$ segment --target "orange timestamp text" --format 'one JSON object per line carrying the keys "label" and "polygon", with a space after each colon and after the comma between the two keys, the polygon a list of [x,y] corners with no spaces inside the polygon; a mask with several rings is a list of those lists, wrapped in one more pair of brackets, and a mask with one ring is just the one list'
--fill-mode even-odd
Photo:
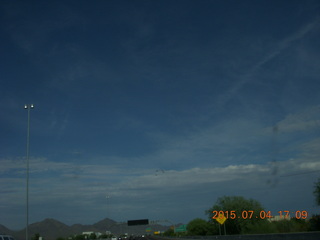
{"label": "orange timestamp text", "polygon": [[[223,211],[221,210],[219,211],[216,210],[211,212],[213,213],[212,219],[241,219],[269,219],[274,218],[274,217],[271,212],[272,211],[268,211],[260,210],[262,211],[245,210],[238,212],[234,210],[228,211]],[[283,211],[279,211],[277,212],[280,219],[284,218],[285,219],[290,218],[291,214],[294,216],[291,218],[302,219],[306,219],[308,216],[308,212],[304,210],[303,211],[297,210],[299,211],[289,211],[285,210]]]}

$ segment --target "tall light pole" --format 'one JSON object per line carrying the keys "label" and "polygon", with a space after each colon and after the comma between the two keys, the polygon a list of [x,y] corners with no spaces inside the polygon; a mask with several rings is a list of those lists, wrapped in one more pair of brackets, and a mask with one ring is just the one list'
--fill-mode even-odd
{"label": "tall light pole", "polygon": [[109,208],[108,203],[108,201],[110,197],[109,195],[106,196],[107,202],[107,217],[111,218],[110,217],[109,210],[108,206]]}
{"label": "tall light pole", "polygon": [[29,148],[30,130],[30,110],[34,108],[34,105],[32,104],[25,104],[24,109],[26,109],[28,112],[27,132],[27,138],[26,157],[26,240],[28,240],[28,234],[29,216]]}

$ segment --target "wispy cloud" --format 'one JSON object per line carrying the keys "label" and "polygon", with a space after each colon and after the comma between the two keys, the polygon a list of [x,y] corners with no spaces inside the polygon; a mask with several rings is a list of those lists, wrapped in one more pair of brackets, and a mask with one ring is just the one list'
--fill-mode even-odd
{"label": "wispy cloud", "polygon": [[289,114],[282,119],[273,126],[265,128],[260,132],[262,132],[266,134],[283,133],[302,133],[308,131],[313,131],[318,132],[320,128],[320,106],[316,105],[317,106],[310,106],[302,110]]}
{"label": "wispy cloud", "polygon": [[254,79],[256,82],[256,78],[253,78],[253,75],[257,73],[265,64],[271,61],[276,57],[280,55],[284,50],[289,48],[297,41],[305,37],[309,34],[319,29],[320,25],[320,17],[316,17],[313,21],[301,27],[298,31],[276,43],[274,49],[270,50],[250,67],[244,74],[237,76],[238,81],[236,81],[233,85],[225,94],[221,96],[219,102],[223,105],[236,95],[241,88],[246,84],[252,82]]}
{"label": "wispy cloud", "polygon": [[[146,189],[153,189],[153,191],[165,191],[165,189],[174,189],[185,188],[186,186],[195,187],[203,184],[216,183],[220,183],[228,181],[235,181],[249,177],[259,178],[259,176],[272,176],[272,167],[269,163],[261,164],[235,164],[222,167],[200,168],[201,167],[179,170],[163,170],[161,174],[156,174],[155,169],[141,169],[113,167],[99,164],[91,165],[80,164],[82,171],[79,172],[79,178],[74,179],[71,177],[74,170],[78,169],[78,164],[52,162],[44,159],[33,159],[30,164],[32,166],[30,176],[33,186],[31,189],[41,195],[41,189],[45,189],[45,192],[61,189],[58,192],[66,197],[70,196],[77,191],[93,194],[101,194],[101,191],[105,191],[105,195],[109,191],[123,189],[122,195],[126,197],[126,190],[131,189],[141,190]],[[296,158],[278,162],[279,175],[316,170],[320,170],[320,163],[312,158]],[[2,170],[2,174],[5,178],[2,182],[3,186],[15,186],[16,182],[23,183],[22,167],[17,166],[17,161],[7,160],[1,160],[4,164]],[[114,176],[117,175],[119,176],[115,182]],[[19,179],[17,176],[14,172],[18,172]],[[20,191],[21,188],[12,188]],[[311,146],[316,146],[313,141]],[[39,196],[42,200],[44,196]],[[15,181],[7,181],[11,179]],[[45,197],[50,199],[50,196]]]}
{"label": "wispy cloud", "polygon": [[315,130],[320,129],[320,106],[312,106],[298,113],[288,115],[286,118],[281,121],[277,123],[278,130],[282,132],[295,132],[300,131]]}

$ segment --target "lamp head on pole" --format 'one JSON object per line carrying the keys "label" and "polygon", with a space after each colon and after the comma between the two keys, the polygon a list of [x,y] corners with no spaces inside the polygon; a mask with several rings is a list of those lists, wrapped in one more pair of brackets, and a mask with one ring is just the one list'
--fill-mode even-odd
{"label": "lamp head on pole", "polygon": [[24,107],[24,109],[29,109],[27,108],[33,109],[34,108],[34,104],[25,104]]}

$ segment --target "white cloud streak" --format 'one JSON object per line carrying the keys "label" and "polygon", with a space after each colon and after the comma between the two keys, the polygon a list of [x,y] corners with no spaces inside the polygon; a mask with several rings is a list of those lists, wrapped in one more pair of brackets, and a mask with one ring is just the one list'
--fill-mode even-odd
{"label": "white cloud streak", "polygon": [[277,123],[278,129],[283,132],[290,132],[305,131],[315,129],[320,129],[320,106],[314,106],[306,109],[301,112],[293,114],[286,116],[286,118],[281,121]]}
{"label": "white cloud streak", "polygon": [[[158,174],[152,169],[147,170],[115,168],[115,167],[110,168],[105,165],[82,165],[81,168],[85,170],[78,179],[74,179],[70,178],[70,172],[78,167],[69,163],[57,163],[42,159],[35,159],[30,162],[34,166],[31,172],[31,190],[38,193],[38,201],[45,201],[55,195],[48,196],[40,193],[56,192],[55,198],[63,197],[68,198],[74,195],[101,194],[109,192],[116,191],[118,195],[126,196],[126,190],[133,190],[142,191],[146,189],[152,189],[152,191],[163,191],[166,189],[183,189],[187,186],[196,187],[205,184],[223,183],[229,181],[236,181],[252,177],[257,179],[260,176],[272,176],[272,167],[269,163],[263,164],[255,164],[229,165],[225,167],[205,168],[193,168],[181,170],[165,170]],[[19,184],[23,184],[23,179],[20,173],[22,168],[16,166],[16,161],[2,160],[2,163],[6,163],[2,169],[2,174],[7,176],[1,179],[2,189],[11,189],[10,194],[18,194],[23,189],[23,185],[18,187]],[[320,163],[314,159],[291,159],[286,161],[278,162],[278,176],[310,171],[320,170]],[[10,174],[5,174],[13,171],[19,172],[19,176]],[[110,179],[118,175],[117,181]]]}
{"label": "white cloud streak", "polygon": [[276,133],[303,133],[312,131],[316,132],[319,131],[320,127],[320,106],[316,105],[314,106],[310,106],[305,108],[305,109],[298,111],[289,114],[279,121],[274,124],[274,126],[272,126],[262,129],[261,132],[262,135],[268,135]]}
{"label": "white cloud streak", "polygon": [[219,102],[223,105],[227,102],[238,93],[238,92],[245,84],[249,83],[253,80],[252,75],[261,69],[261,67],[279,55],[286,49],[292,46],[293,43],[305,37],[309,34],[319,29],[320,25],[320,17],[316,17],[313,21],[305,25],[299,30],[286,38],[280,41],[274,49],[270,51],[252,66],[244,75],[240,76],[240,80],[235,82],[235,83],[221,98]]}

